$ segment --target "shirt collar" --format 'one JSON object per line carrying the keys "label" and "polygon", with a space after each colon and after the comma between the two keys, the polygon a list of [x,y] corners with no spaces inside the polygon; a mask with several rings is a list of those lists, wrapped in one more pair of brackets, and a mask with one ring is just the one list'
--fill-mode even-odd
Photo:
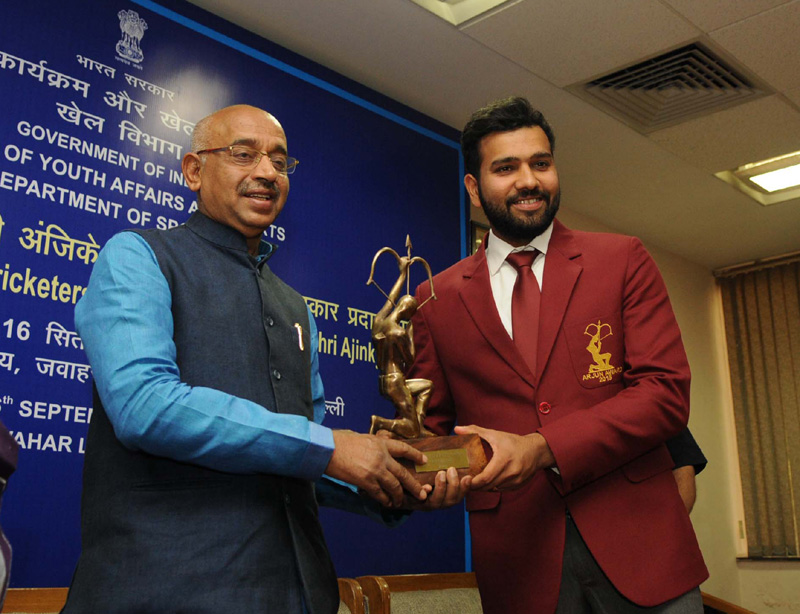
{"label": "shirt collar", "polygon": [[486,248],[486,256],[488,269],[491,276],[495,275],[505,261],[509,253],[517,251],[522,251],[535,248],[546,255],[549,243],[553,230],[552,222],[543,232],[532,240],[526,246],[516,247],[512,246],[500,238],[491,229]]}
{"label": "shirt collar", "polygon": [[[220,223],[210,218],[199,211],[195,211],[186,222],[186,226],[196,234],[205,239],[219,246],[247,253],[248,249],[246,238],[238,231],[226,225]],[[256,259],[259,262],[267,260],[274,254],[277,246],[262,239],[259,246],[259,253]]]}

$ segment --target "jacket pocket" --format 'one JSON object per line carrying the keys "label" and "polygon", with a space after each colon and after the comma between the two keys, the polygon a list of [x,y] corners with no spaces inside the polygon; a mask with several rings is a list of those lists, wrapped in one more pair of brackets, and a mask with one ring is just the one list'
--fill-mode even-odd
{"label": "jacket pocket", "polygon": [[566,338],[572,363],[576,377],[584,388],[595,388],[621,382],[624,362],[624,342],[621,316],[619,312],[602,317],[587,317],[583,320],[573,319],[562,328]]}
{"label": "jacket pocket", "polygon": [[674,462],[665,445],[662,444],[623,466],[623,472],[630,481],[635,483],[644,481],[653,476],[673,468]]}

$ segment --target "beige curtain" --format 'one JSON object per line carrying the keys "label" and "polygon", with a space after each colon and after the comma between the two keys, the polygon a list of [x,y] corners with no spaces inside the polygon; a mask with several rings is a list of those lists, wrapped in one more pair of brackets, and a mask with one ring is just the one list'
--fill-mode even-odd
{"label": "beige curtain", "polygon": [[797,557],[800,550],[800,358],[800,263],[793,263],[720,278],[722,292],[742,481],[749,557]]}

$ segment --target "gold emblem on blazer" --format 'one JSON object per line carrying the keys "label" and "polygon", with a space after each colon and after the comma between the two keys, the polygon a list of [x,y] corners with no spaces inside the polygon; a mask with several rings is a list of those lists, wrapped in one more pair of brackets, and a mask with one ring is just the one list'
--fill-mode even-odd
{"label": "gold emblem on blazer", "polygon": [[583,380],[597,380],[601,382],[611,381],[612,377],[622,371],[622,367],[615,367],[611,362],[613,358],[611,352],[602,352],[603,340],[612,335],[613,331],[611,327],[608,323],[604,323],[599,320],[595,323],[591,323],[585,328],[584,335],[591,337],[586,349],[592,357],[594,363],[589,365],[588,372],[583,375]]}

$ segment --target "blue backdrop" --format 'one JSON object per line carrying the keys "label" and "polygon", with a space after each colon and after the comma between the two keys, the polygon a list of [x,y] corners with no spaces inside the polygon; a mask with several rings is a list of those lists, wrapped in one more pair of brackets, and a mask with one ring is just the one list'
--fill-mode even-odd
{"label": "blue backdrop", "polygon": [[[85,287],[98,250],[115,232],[132,227],[166,227],[183,222],[194,208],[194,198],[180,177],[180,158],[188,150],[192,124],[218,107],[245,102],[272,111],[287,132],[290,153],[301,160],[285,210],[267,235],[281,247],[269,264],[305,297],[318,319],[329,426],[366,431],[371,413],[391,414],[394,410],[377,394],[377,370],[367,350],[370,342],[369,317],[383,305],[380,293],[365,284],[373,254],[384,245],[403,253],[406,233],[411,234],[415,255],[425,256],[436,273],[460,258],[466,240],[457,132],[184,2],[68,0],[57,2],[4,2],[0,8],[0,375],[0,418],[21,445],[20,462],[3,501],[2,524],[14,548],[12,587],[67,586],[80,549],[79,511],[84,440],[91,416],[91,372],[73,325],[73,306]],[[391,531],[362,518],[331,510],[323,510],[323,520],[339,576],[464,570],[464,511],[459,508],[433,514],[416,514],[402,527]],[[397,270],[387,260],[376,275],[384,287],[391,285]]]}

